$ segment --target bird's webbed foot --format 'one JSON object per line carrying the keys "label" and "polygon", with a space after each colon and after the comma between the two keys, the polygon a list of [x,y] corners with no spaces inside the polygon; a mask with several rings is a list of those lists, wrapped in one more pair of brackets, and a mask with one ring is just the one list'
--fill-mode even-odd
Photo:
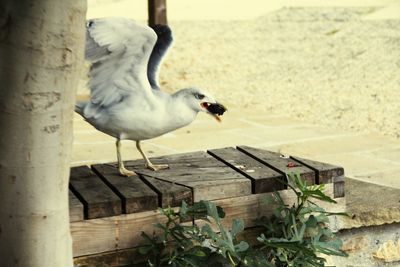
{"label": "bird's webbed foot", "polygon": [[134,172],[129,170],[124,167],[120,167],[119,170],[120,175],[122,176],[129,177],[134,176],[137,174]]}
{"label": "bird's webbed foot", "polygon": [[146,168],[151,169],[149,170],[157,171],[165,169],[167,169],[170,167],[168,166],[170,165],[166,164],[155,165],[151,163],[150,164],[146,164]]}

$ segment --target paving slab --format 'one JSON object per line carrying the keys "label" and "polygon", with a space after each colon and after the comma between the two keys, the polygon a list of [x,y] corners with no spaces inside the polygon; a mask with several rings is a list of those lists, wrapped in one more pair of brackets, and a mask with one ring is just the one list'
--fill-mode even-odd
{"label": "paving slab", "polygon": [[[246,111],[234,111],[235,116],[239,114],[245,119],[245,123],[234,120],[224,120],[221,124],[214,122],[210,116],[200,116],[197,122],[190,126],[155,139],[148,140],[143,142],[143,148],[150,157],[193,151],[212,149],[231,146],[246,145],[264,148],[284,154],[299,156],[344,167],[347,176],[377,184],[400,188],[400,142],[386,137],[373,134],[362,134],[312,125],[297,120],[264,116],[255,116],[251,111],[247,117]],[[116,158],[115,143],[114,139],[92,128],[88,127],[84,134],[80,128],[76,129],[73,154],[73,166],[96,163],[115,162]],[[123,141],[122,152],[124,161],[141,158],[132,141]],[[76,118],[80,125],[87,124],[82,119]],[[216,130],[219,126],[222,130]]]}
{"label": "paving slab", "polygon": [[[279,143],[276,145],[281,153],[288,154],[293,154],[305,157],[311,157],[319,155],[327,155],[349,153],[361,152],[365,151],[366,152],[379,149],[389,149],[399,145],[399,141],[394,140],[377,134],[367,134],[347,132],[346,134],[335,136],[317,137],[308,139],[304,141],[302,140],[295,142]],[[259,144],[263,147],[272,147],[275,146],[267,142],[263,144]],[[332,132],[336,131],[333,128]]]}

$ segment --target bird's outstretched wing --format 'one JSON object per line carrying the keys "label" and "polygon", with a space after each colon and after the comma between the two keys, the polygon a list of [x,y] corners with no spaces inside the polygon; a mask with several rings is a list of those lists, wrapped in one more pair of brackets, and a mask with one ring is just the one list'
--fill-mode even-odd
{"label": "bird's outstretched wing", "polygon": [[168,25],[157,25],[151,26],[157,35],[157,40],[155,45],[150,56],[147,73],[150,84],[153,89],[159,90],[158,77],[158,72],[161,62],[172,43],[173,42],[173,38],[171,30]]}
{"label": "bird's outstretched wing", "polygon": [[91,104],[96,106],[106,107],[121,101],[126,97],[132,94],[137,94],[144,98],[152,98],[152,91],[147,76],[147,70],[149,58],[157,38],[155,32],[150,28],[146,26],[142,26],[129,19],[121,18],[105,18],[101,19],[95,19],[87,21],[85,57],[92,65],[89,74],[89,87],[91,91]]}

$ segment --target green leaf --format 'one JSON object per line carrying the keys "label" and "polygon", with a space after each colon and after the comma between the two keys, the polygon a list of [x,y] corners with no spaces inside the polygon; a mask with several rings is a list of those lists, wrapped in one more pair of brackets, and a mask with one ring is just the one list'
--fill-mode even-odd
{"label": "green leaf", "polygon": [[139,253],[145,255],[149,253],[153,248],[152,246],[144,246],[139,248]]}
{"label": "green leaf", "polygon": [[179,211],[179,215],[181,216],[185,216],[187,213],[189,209],[188,210],[188,206],[187,203],[183,200],[181,204],[180,210]]}
{"label": "green leaf", "polygon": [[203,226],[201,230],[202,233],[208,235],[208,237],[215,241],[216,240],[218,239],[218,235],[212,230],[209,224],[207,224]]}
{"label": "green leaf", "polygon": [[249,244],[247,242],[243,241],[239,242],[241,243],[235,245],[235,251],[238,252],[243,252],[249,249]]}
{"label": "green leaf", "polygon": [[231,231],[232,237],[236,237],[238,233],[242,232],[244,229],[244,221],[241,219],[237,219],[235,218],[232,223],[232,227]]}

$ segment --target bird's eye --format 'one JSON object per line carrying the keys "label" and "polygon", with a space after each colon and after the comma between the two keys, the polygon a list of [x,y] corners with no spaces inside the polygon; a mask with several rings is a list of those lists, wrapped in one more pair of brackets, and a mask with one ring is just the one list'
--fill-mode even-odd
{"label": "bird's eye", "polygon": [[200,100],[204,98],[205,96],[202,94],[196,93],[194,94],[195,98]]}

